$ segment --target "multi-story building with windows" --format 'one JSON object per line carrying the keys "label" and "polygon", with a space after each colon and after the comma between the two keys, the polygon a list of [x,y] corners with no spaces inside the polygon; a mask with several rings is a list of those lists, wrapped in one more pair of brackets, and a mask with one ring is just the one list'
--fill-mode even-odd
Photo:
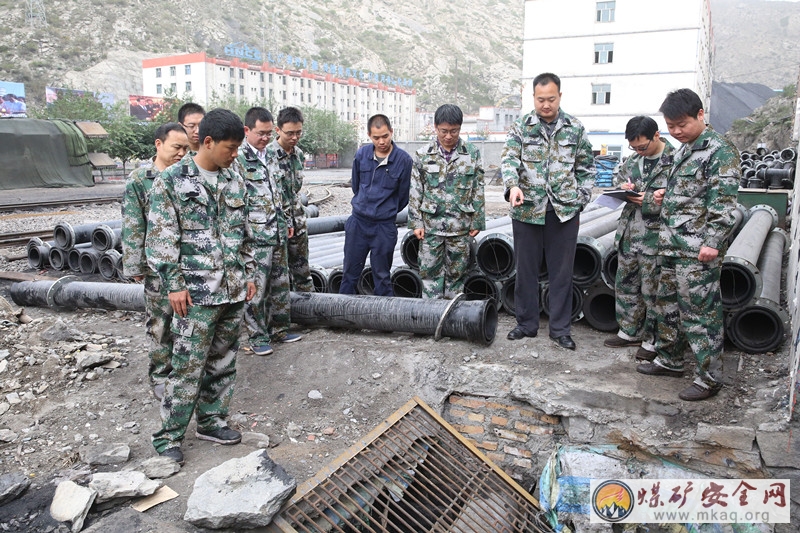
{"label": "multi-story building with windows", "polygon": [[178,95],[191,94],[193,100],[205,106],[214,96],[232,95],[251,102],[264,101],[274,104],[272,111],[275,115],[284,106],[308,106],[336,112],[341,119],[358,125],[359,135],[366,140],[366,124],[369,117],[379,113],[388,116],[393,126],[395,138],[399,140],[413,140],[415,133],[416,90],[410,87],[409,81],[326,65],[305,61],[292,63],[292,57],[281,66],[266,61],[246,60],[237,57],[225,58],[210,57],[204,52],[147,59],[142,61],[143,83],[143,95],[162,96],[169,91]]}
{"label": "multi-story building with windows", "polygon": [[588,129],[595,151],[606,145],[610,153],[629,154],[624,133],[626,122],[635,115],[651,115],[666,133],[666,126],[658,110],[667,93],[678,88],[689,88],[697,92],[705,103],[706,112],[710,114],[711,73],[713,50],[711,19],[709,0],[673,0],[669,2],[645,2],[641,0],[598,1],[594,0],[526,0],[525,7],[523,66],[523,113],[533,109],[532,79],[541,72],[554,72],[562,81],[562,108],[580,119]]}

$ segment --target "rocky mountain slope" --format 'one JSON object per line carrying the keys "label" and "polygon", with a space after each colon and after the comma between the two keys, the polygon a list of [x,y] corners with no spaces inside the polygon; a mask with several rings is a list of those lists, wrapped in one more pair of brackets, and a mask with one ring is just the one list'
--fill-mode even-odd
{"label": "rocky mountain slope", "polygon": [[[298,0],[289,4],[268,0],[221,0],[217,2],[134,0],[36,0],[30,3],[42,10],[29,10],[29,2],[5,3],[0,25],[0,80],[24,82],[29,101],[42,102],[46,85],[111,92],[120,97],[141,91],[141,59],[152,56],[203,50],[220,56],[226,44],[243,41],[254,47],[413,79],[419,92],[419,106],[427,110],[454,99],[470,111],[518,93],[521,70],[524,0],[473,0],[456,4],[442,0],[410,0],[406,2],[341,0]],[[796,82],[800,60],[800,2],[753,0],[711,0],[715,40],[715,80],[727,82],[755,82],[777,89]]]}
{"label": "rocky mountain slope", "polygon": [[39,18],[30,20],[26,2],[7,5],[4,17],[0,21],[0,79],[24,82],[30,99],[43,99],[45,85],[66,86],[112,92],[120,96],[141,91],[141,58],[202,50],[220,56],[226,44],[243,41],[265,52],[269,50],[412,79],[420,92],[419,105],[429,107],[452,100],[458,90],[458,102],[470,108],[488,104],[518,90],[516,82],[520,75],[524,0],[477,0],[457,4],[440,0],[412,0],[407,2],[338,0],[298,0],[289,4],[254,0],[207,2],[136,0],[57,0],[43,3],[47,25]]}

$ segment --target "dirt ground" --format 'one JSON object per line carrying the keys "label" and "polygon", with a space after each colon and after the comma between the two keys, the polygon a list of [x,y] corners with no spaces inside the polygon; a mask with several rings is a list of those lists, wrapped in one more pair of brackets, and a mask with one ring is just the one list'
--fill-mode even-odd
{"label": "dirt ground", "polygon": [[[231,421],[234,428],[270,435],[269,455],[300,483],[313,475],[416,394],[434,404],[466,365],[499,365],[517,371],[534,368],[542,377],[580,371],[613,358],[618,367],[633,375],[633,349],[611,354],[601,343],[608,334],[594,330],[582,321],[572,327],[578,350],[572,353],[556,349],[547,336],[515,342],[506,340],[505,335],[515,324],[513,317],[501,313],[494,343],[486,347],[455,339],[434,340],[424,335],[318,328],[292,328],[304,336],[301,342],[277,346],[274,354],[263,358],[241,349]],[[131,458],[121,469],[136,468],[142,461],[155,455],[149,437],[159,426],[158,408],[147,383],[147,352],[142,313],[94,310],[61,311],[45,308],[27,308],[32,323],[24,325],[0,323],[0,355],[6,349],[8,365],[0,374],[0,403],[14,392],[22,399],[0,415],[0,431],[8,429],[20,437],[10,442],[0,442],[0,472],[23,472],[33,483],[22,497],[0,508],[0,526],[3,531],[67,531],[49,517],[48,508],[56,485],[61,479],[87,480],[91,470],[80,458],[81,452],[98,443],[125,443],[131,447]],[[684,409],[688,421],[728,424],[745,416],[739,407],[755,400],[759,389],[779,389],[767,421],[780,422],[785,416],[788,394],[785,352],[749,358],[730,349],[726,353],[728,386],[718,402]],[[195,477],[231,458],[242,457],[255,449],[252,445],[222,446],[195,439],[193,422],[183,446],[187,462],[180,472],[164,481],[180,496],[147,511],[147,523],[99,531],[203,531],[182,520]],[[76,368],[76,357],[89,349],[112,354],[115,367],[81,371]],[[507,214],[499,186],[487,187],[487,211],[490,217]],[[348,211],[346,189],[335,194],[336,207],[320,204],[322,216]],[[61,320],[71,332],[63,340],[47,341],[41,335]],[[85,525],[115,523],[105,521],[121,507],[89,514]],[[643,390],[644,394],[675,396],[674,383],[667,383],[662,390]],[[1,281],[0,295],[10,303],[10,282]],[[309,399],[309,391],[320,391],[322,399]],[[341,173],[326,178],[330,182],[343,181]],[[308,181],[314,183],[316,175],[311,172]]]}

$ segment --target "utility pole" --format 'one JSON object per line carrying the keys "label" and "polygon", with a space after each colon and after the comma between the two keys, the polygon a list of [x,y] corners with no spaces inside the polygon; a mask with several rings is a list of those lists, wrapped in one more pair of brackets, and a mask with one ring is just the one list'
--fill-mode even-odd
{"label": "utility pole", "polygon": [[47,27],[46,15],[43,0],[27,0],[27,18],[29,26],[34,27]]}

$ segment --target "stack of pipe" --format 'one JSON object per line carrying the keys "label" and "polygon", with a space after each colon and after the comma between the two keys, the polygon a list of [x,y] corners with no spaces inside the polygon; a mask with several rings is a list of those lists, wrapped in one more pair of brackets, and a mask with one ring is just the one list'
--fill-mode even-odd
{"label": "stack of pipe", "polygon": [[[37,238],[31,239],[26,247],[29,266],[38,269],[50,266],[57,270],[70,270],[84,274],[100,273],[105,279],[122,278],[121,270],[116,267],[121,261],[121,219],[75,226],[64,222],[56,224],[53,233],[53,241],[44,242]],[[101,265],[107,256],[111,257],[112,267]]]}
{"label": "stack of pipe", "polygon": [[740,188],[793,189],[797,162],[797,151],[790,147],[782,150],[774,150],[769,152],[764,148],[760,148],[753,152],[741,152],[741,169]]}

